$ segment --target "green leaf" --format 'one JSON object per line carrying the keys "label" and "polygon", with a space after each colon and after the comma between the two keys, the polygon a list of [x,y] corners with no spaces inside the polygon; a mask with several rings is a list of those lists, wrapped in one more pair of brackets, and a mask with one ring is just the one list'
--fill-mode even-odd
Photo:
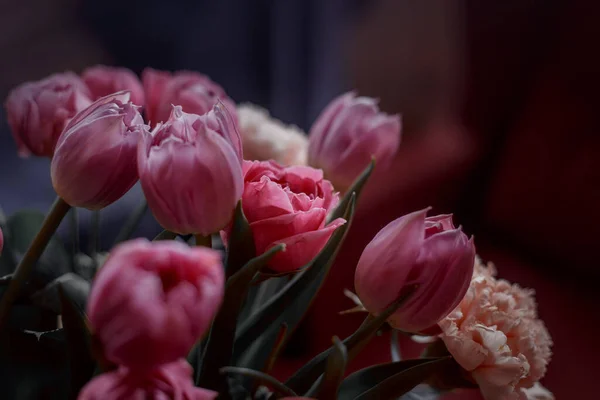
{"label": "green leaf", "polygon": [[65,333],[67,340],[67,351],[71,373],[70,380],[70,393],[69,398],[76,399],[79,392],[84,385],[93,377],[96,365],[89,349],[91,348],[91,334],[89,330],[89,325],[85,312],[85,298],[82,305],[81,291],[78,287],[67,282],[57,288],[61,304],[62,320]]}
{"label": "green leaf", "polygon": [[[21,210],[10,216],[7,221],[8,239],[7,244],[16,257],[22,257],[28,249],[30,245],[42,226],[45,216],[42,212],[34,210]],[[44,251],[38,261],[30,280],[37,286],[43,287],[47,283],[64,274],[72,271],[71,260],[69,254],[60,240],[57,235],[53,235]]]}
{"label": "green leaf", "polygon": [[227,280],[223,303],[213,322],[203,357],[199,376],[197,382],[199,386],[215,390],[223,393],[227,391],[227,384],[224,376],[219,373],[220,368],[230,364],[237,321],[239,312],[243,303],[251,280],[260,269],[267,265],[271,258],[280,251],[285,250],[285,245],[281,244],[273,247],[258,257],[254,258]]}
{"label": "green leaf", "polygon": [[339,393],[340,398],[368,400],[399,398],[443,368],[452,360],[451,357],[436,358],[412,359],[372,366],[353,373],[342,382]]}
{"label": "green leaf", "polygon": [[57,314],[61,314],[61,301],[59,291],[61,288],[66,292],[68,296],[81,310],[85,309],[85,305],[90,291],[91,284],[81,277],[73,273],[67,273],[51,282],[44,288],[31,296],[31,301],[40,307],[51,310]]}
{"label": "green leaf", "polygon": [[[296,275],[278,292],[273,296],[257,311],[241,324],[236,337],[234,352],[234,359],[238,359],[261,335],[273,339],[278,328],[282,323],[286,323],[291,332],[301,320],[321,286],[330,268],[351,224],[355,203],[353,195],[344,215],[347,222],[336,230],[319,255],[303,268],[303,271]],[[259,353],[272,347],[272,342],[267,342],[260,348],[254,347]],[[248,360],[254,358],[246,356]]]}
{"label": "green leaf", "polygon": [[174,240],[176,237],[177,239],[177,234],[173,232],[166,230],[164,230],[156,236],[153,240],[153,241],[170,240]]}
{"label": "green leaf", "polygon": [[270,386],[275,390],[275,392],[288,397],[297,397],[297,394],[276,379],[269,375],[261,372],[245,368],[233,367],[224,367],[219,370],[223,374],[236,374],[245,376],[250,377]]}
{"label": "green leaf", "polygon": [[237,272],[250,260],[255,257],[255,246],[252,231],[243,211],[241,199],[237,205],[235,210],[232,228],[230,232],[226,264],[226,273],[228,278]]}
{"label": "green leaf", "polygon": [[357,203],[361,193],[371,174],[374,169],[375,165],[375,161],[373,158],[370,163],[364,171],[359,175],[350,188],[346,193],[336,208],[331,214],[328,219],[328,221],[332,221],[338,218],[343,216],[352,198],[353,193],[356,193],[356,198],[355,200]]}
{"label": "green leaf", "polygon": [[[410,286],[404,288],[401,292],[399,298],[379,315],[374,317],[369,314],[357,331],[343,341],[348,351],[348,360],[351,361],[363,349],[391,315],[415,292],[417,286]],[[318,355],[308,362],[286,381],[286,385],[297,392],[302,393],[307,392],[322,373],[328,356],[333,350],[333,346]]]}
{"label": "green leaf", "polygon": [[[333,350],[330,354],[327,360],[327,364],[324,376],[318,392],[319,393],[318,398],[322,400],[334,400],[338,399],[338,391],[344,376],[348,360],[347,349],[337,337],[334,337],[333,342]],[[310,397],[313,394],[309,394]]]}

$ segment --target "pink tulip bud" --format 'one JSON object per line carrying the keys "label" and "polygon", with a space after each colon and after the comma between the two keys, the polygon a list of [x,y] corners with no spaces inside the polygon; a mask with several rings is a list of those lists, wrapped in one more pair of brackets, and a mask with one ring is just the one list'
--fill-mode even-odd
{"label": "pink tulip bud", "polygon": [[374,315],[378,314],[396,300],[404,287],[411,285],[418,285],[417,289],[407,301],[388,320],[391,326],[400,330],[417,333],[432,327],[445,317],[458,305],[468,289],[473,270],[475,251],[473,240],[468,238],[460,229],[454,229],[451,215],[443,215],[426,218],[427,209],[400,217],[383,228],[365,248],[357,265],[355,276],[355,289],[365,308]]}
{"label": "pink tulip bud", "polygon": [[173,73],[146,68],[141,75],[146,98],[146,116],[153,126],[158,123],[166,121],[169,117],[172,105],[180,105],[185,112],[203,115],[209,112],[219,99],[223,102],[236,121],[237,119],[235,104],[227,95],[221,87],[206,76],[196,72],[182,71]]}
{"label": "pink tulip bud", "polygon": [[401,121],[398,115],[391,116],[379,111],[376,99],[366,97],[356,97],[355,93],[349,92],[333,100],[323,111],[310,129],[308,156],[309,164],[323,169],[327,177],[341,190],[348,188],[374,157],[378,166],[384,169],[388,167],[396,153],[400,144],[401,128]]}
{"label": "pink tulip bud", "polygon": [[252,230],[257,254],[261,254],[270,248],[281,243],[286,245],[286,250],[274,256],[269,265],[272,270],[279,272],[295,271],[305,265],[319,253],[328,241],[335,229],[345,223],[345,219],[339,218],[326,225],[327,213],[337,205],[338,195],[330,182],[324,179],[322,171],[304,166],[283,167],[272,161],[244,161],[245,186],[242,201],[243,210]]}
{"label": "pink tulip bud", "polygon": [[143,120],[136,107],[129,100],[129,92],[120,92],[100,99],[79,113],[71,120],[58,140],[51,166],[52,183],[57,194],[72,206],[87,208],[92,210],[101,209],[122,197],[138,181],[136,163],[137,145],[141,132],[147,131],[147,126],[143,125]]}
{"label": "pink tulip bud", "polygon": [[37,156],[50,157],[54,154],[56,143],[67,122],[81,110],[91,104],[90,93],[83,81],[75,74],[71,72],[52,75],[40,81],[23,83],[11,91],[5,103],[8,121],[18,148],[19,155],[25,157],[32,154]]}
{"label": "pink tulip bud", "polygon": [[232,146],[236,153],[241,164],[243,160],[242,140],[236,122],[227,108],[219,99],[211,111],[207,113],[205,118],[209,128],[215,131],[227,140]]}
{"label": "pink tulip bud", "polygon": [[94,280],[87,310],[92,327],[102,343],[106,357],[113,362],[130,367],[135,371],[151,369],[159,364],[171,362],[187,355],[190,349],[208,328],[220,305],[224,289],[224,271],[219,252],[203,247],[190,247],[177,241],[150,242],[144,239],[135,239],[115,247]]}
{"label": "pink tulip bud", "polygon": [[162,365],[148,373],[140,374],[137,370],[121,367],[115,371],[102,374],[96,377],[87,384],[79,394],[78,400],[129,400],[133,399],[156,400],[172,399],[177,400],[211,400],[216,398],[218,393],[205,389],[195,387],[191,379],[193,370],[185,360],[181,359],[173,363]]}
{"label": "pink tulip bud", "polygon": [[144,106],[144,90],[140,81],[136,75],[130,70],[126,68],[104,66],[103,64],[85,69],[82,74],[82,78],[89,89],[94,100],[121,91],[130,91],[131,95],[131,100],[135,105]]}
{"label": "pink tulip bud", "polygon": [[227,139],[210,129],[206,118],[183,112],[180,106],[175,106],[167,123],[158,125],[152,133],[145,135],[139,146],[138,159],[138,169],[141,183],[150,208],[158,222],[166,229],[183,234],[189,233],[207,235],[221,230],[230,222],[236,205],[242,194],[243,180],[241,165],[233,146]]}

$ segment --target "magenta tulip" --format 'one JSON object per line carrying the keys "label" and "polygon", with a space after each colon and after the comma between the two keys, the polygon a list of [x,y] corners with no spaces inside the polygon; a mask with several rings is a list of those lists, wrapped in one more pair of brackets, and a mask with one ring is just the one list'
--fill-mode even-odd
{"label": "magenta tulip", "polygon": [[146,97],[146,116],[153,126],[168,119],[170,115],[172,105],[180,105],[185,112],[203,115],[209,112],[218,100],[223,102],[233,117],[237,120],[235,104],[227,95],[221,87],[206,76],[196,72],[184,71],[173,73],[146,68],[141,75]]}
{"label": "magenta tulip", "polygon": [[382,229],[365,248],[357,265],[355,277],[355,289],[365,308],[373,314],[377,315],[397,299],[404,288],[409,285],[417,285],[417,289],[412,295],[387,321],[396,329],[415,333],[422,332],[433,326],[448,315],[460,302],[468,289],[473,271],[475,252],[473,240],[468,238],[460,229],[454,229],[451,215],[443,215],[432,217],[426,217],[427,209],[406,215],[395,220]]}
{"label": "magenta tulip", "polygon": [[206,117],[183,112],[180,106],[175,106],[167,123],[158,125],[152,134],[146,134],[140,143],[138,155],[138,169],[141,183],[150,208],[158,222],[166,229],[183,234],[201,234],[205,236],[223,229],[230,222],[236,205],[242,195],[243,185],[242,170],[239,159],[233,144],[210,128]]}
{"label": "magenta tulip", "polygon": [[356,97],[355,93],[349,92],[333,100],[324,110],[313,125],[310,131],[309,138],[308,159],[310,165],[323,169],[327,178],[333,182],[337,189],[344,190],[348,188],[374,157],[378,167],[384,169],[388,167],[396,153],[400,144],[401,128],[400,116],[396,115],[391,116],[379,111],[376,99],[365,97]]}
{"label": "magenta tulip", "polygon": [[119,199],[134,185],[138,178],[136,163],[137,146],[141,133],[148,129],[137,109],[129,100],[129,92],[120,92],[100,99],[74,117],[65,128],[57,143],[51,166],[52,183],[57,194],[72,206],[87,208],[93,210],[101,209]]}
{"label": "magenta tulip", "polygon": [[159,366],[148,373],[140,374],[136,370],[125,367],[121,367],[114,371],[101,374],[89,382],[79,393],[78,400],[159,400],[171,399],[176,400],[211,400],[216,398],[218,393],[206,389],[195,387],[192,381],[192,368],[185,360],[181,359],[175,362]]}
{"label": "magenta tulip", "polygon": [[338,195],[330,182],[324,179],[322,171],[304,166],[283,167],[272,161],[244,161],[245,186],[242,201],[243,210],[252,230],[257,254],[261,254],[270,248],[282,243],[286,245],[286,250],[275,255],[269,264],[270,269],[279,272],[288,272],[297,270],[314,258],[323,248],[337,227],[347,222],[341,217],[326,225],[326,219],[329,211],[337,205]]}
{"label": "magenta tulip", "polygon": [[68,121],[84,108],[91,104],[90,94],[84,82],[75,74],[71,72],[52,75],[40,81],[23,83],[11,91],[5,103],[8,121],[20,155],[24,157],[32,154],[36,156],[51,157],[54,153],[56,144],[60,135]]}
{"label": "magenta tulip", "polygon": [[209,128],[215,131],[229,142],[235,151],[241,164],[243,160],[243,154],[242,141],[238,127],[236,122],[227,108],[220,100],[214,106],[212,110],[207,113],[205,119]]}
{"label": "magenta tulip", "polygon": [[94,280],[87,309],[92,328],[101,341],[107,359],[137,371],[151,369],[160,364],[171,362],[187,355],[192,346],[207,330],[220,305],[224,289],[224,269],[219,252],[205,247],[190,247],[177,241],[150,242],[144,239],[136,239],[122,244],[114,249]]}
{"label": "magenta tulip", "polygon": [[144,90],[140,81],[136,75],[130,70],[126,68],[98,65],[85,69],[82,74],[82,78],[89,89],[94,100],[121,91],[129,91],[131,94],[131,100],[133,104],[140,106],[144,106]]}

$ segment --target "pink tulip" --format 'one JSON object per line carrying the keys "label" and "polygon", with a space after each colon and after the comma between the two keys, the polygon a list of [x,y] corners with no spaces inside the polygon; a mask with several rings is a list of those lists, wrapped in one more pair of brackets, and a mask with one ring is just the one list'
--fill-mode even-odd
{"label": "pink tulip", "polygon": [[67,122],[78,112],[91,104],[90,93],[83,81],[75,74],[71,72],[52,75],[40,81],[23,83],[11,91],[5,103],[8,121],[18,148],[19,155],[25,157],[32,154],[37,156],[50,157],[54,154],[56,143]]}
{"label": "pink tulip", "polygon": [[355,93],[349,92],[333,100],[324,110],[310,129],[309,139],[308,158],[309,164],[323,169],[327,177],[341,190],[348,188],[374,157],[379,168],[387,168],[398,150],[401,133],[401,124],[399,115],[390,116],[380,111],[376,100],[366,97],[356,97]]}
{"label": "pink tulip", "polygon": [[100,99],[76,115],[65,128],[57,143],[51,166],[52,183],[57,194],[72,206],[87,208],[93,210],[100,209],[119,199],[134,185],[138,178],[136,164],[137,145],[140,135],[148,129],[137,109],[129,100],[129,92],[120,92]]}
{"label": "pink tulip", "polygon": [[183,112],[178,105],[173,110],[167,123],[158,125],[152,134],[145,134],[139,146],[138,157],[138,170],[142,186],[149,205],[156,219],[165,229],[182,234],[192,233],[206,235],[219,231],[230,222],[236,205],[242,195],[243,185],[242,169],[237,154],[227,137],[221,136],[210,128],[206,117]]}
{"label": "pink tulip", "polygon": [[220,305],[224,289],[224,272],[219,252],[203,247],[190,247],[177,241],[150,242],[144,239],[135,239],[115,247],[94,280],[87,309],[92,328],[101,341],[107,359],[138,371],[154,368],[158,364],[171,362],[187,355],[192,346],[207,330]]}
{"label": "pink tulip", "polygon": [[130,70],[126,68],[114,67],[99,65],[85,69],[82,74],[82,78],[89,89],[94,100],[124,90],[130,91],[131,95],[131,100],[135,105],[144,106],[144,91],[141,83],[137,76]]}
{"label": "pink tulip", "polygon": [[236,153],[241,164],[243,160],[243,156],[242,141],[238,127],[236,122],[227,108],[220,100],[214,105],[213,109],[206,114],[205,119],[209,128],[213,130],[226,139],[232,146]]}
{"label": "pink tulip", "polygon": [[242,200],[243,210],[252,230],[257,254],[261,254],[270,248],[281,243],[287,244],[285,251],[279,253],[271,260],[269,267],[276,272],[287,272],[296,270],[305,265],[319,253],[328,241],[335,229],[345,223],[345,219],[339,218],[326,225],[327,213],[337,205],[338,195],[330,182],[324,179],[322,171],[304,166],[283,167],[272,161],[244,161],[245,186]]}
{"label": "pink tulip", "polygon": [[400,330],[416,333],[424,331],[433,326],[450,313],[460,302],[468,289],[473,270],[475,251],[472,238],[470,241],[460,228],[454,229],[451,215],[443,215],[432,217],[426,217],[427,209],[400,217],[383,228],[365,248],[357,265],[355,276],[355,285],[356,291],[366,309],[373,314],[378,314],[396,300],[404,287],[411,285],[419,285],[415,292],[388,320],[391,326]]}
{"label": "pink tulip", "polygon": [[78,400],[164,400],[168,399],[175,400],[211,400],[216,398],[218,393],[206,389],[194,387],[191,377],[192,369],[185,360],[181,359],[173,363],[162,365],[148,373],[140,374],[136,370],[125,367],[121,367],[115,371],[102,374],[96,377],[87,384],[79,394]]}
{"label": "pink tulip", "polygon": [[184,71],[173,73],[146,68],[141,75],[146,97],[146,116],[153,126],[158,123],[166,121],[169,117],[172,105],[181,105],[184,112],[203,115],[209,112],[219,99],[223,102],[236,121],[237,119],[235,112],[235,103],[230,99],[222,88],[206,76],[196,72]]}

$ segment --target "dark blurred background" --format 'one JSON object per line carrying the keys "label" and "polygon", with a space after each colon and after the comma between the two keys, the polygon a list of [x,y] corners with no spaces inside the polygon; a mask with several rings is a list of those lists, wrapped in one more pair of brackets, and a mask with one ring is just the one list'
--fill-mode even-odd
{"label": "dark blurred background", "polygon": [[[402,147],[391,170],[378,173],[370,183],[350,235],[314,310],[302,328],[302,340],[296,339],[297,359],[328,346],[333,333],[342,336],[353,330],[361,317],[337,316],[336,312],[350,307],[340,290],[352,287],[353,268],[365,244],[387,222],[407,212],[432,205],[436,212],[454,212],[466,231],[475,235],[479,254],[495,262],[502,276],[536,290],[541,313],[556,343],[554,359],[544,382],[559,398],[595,398],[595,360],[600,351],[594,328],[600,323],[599,303],[594,284],[600,275],[597,251],[600,234],[600,77],[600,59],[596,56],[600,35],[600,3],[584,0],[455,0],[325,0],[192,0],[0,0],[0,94],[3,99],[13,85],[64,70],[77,70],[99,63],[126,66],[139,73],[146,66],[167,70],[190,69],[203,72],[222,85],[234,100],[255,102],[270,109],[276,117],[306,129],[333,96],[355,87],[361,94],[380,98],[383,111],[403,114],[404,132]],[[19,160],[3,114],[0,123],[0,204],[8,213],[24,206],[47,210],[53,198],[46,160]],[[109,238],[140,197],[138,187],[103,214],[103,233]],[[356,366],[389,359],[388,342],[381,339]],[[153,233],[159,229],[149,216],[138,233]],[[460,393],[459,398],[477,398],[477,393]],[[296,365],[291,352],[289,368]]]}

